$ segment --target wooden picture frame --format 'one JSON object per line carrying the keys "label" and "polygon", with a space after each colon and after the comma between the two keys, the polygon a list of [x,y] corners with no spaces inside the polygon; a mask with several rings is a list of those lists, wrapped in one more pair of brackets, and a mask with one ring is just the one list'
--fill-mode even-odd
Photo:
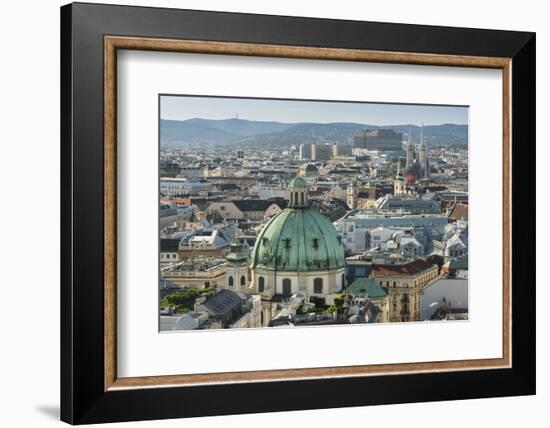
{"label": "wooden picture frame", "polygon": [[[62,237],[61,350],[62,420],[73,424],[334,407],[530,394],[535,393],[535,258],[534,241],[535,71],[535,34],[529,33],[256,15],[83,4],[76,3],[61,8]],[[127,378],[116,377],[116,56],[118,49],[372,62],[502,69],[503,81],[503,295],[503,358],[495,359],[299,369]],[[209,406],[207,398],[213,394],[218,397],[216,407]],[[306,393],[310,390],[320,391],[317,397]]]}

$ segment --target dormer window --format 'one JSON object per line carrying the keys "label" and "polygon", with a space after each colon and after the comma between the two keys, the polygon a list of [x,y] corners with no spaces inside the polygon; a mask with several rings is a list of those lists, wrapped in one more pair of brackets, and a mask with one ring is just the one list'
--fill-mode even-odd
{"label": "dormer window", "polygon": [[318,238],[313,238],[312,241],[313,247],[314,249],[318,249],[319,247],[319,242]]}
{"label": "dormer window", "polygon": [[283,240],[284,244],[284,248],[286,249],[290,249],[290,240],[291,239],[287,238]]}

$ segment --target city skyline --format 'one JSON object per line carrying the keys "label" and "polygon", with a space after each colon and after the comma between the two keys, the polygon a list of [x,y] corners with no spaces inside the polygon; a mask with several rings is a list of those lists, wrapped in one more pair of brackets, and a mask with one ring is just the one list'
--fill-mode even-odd
{"label": "city skyline", "polygon": [[[161,331],[173,331],[419,322],[468,320],[468,107],[296,100],[182,96],[160,96],[160,119],[176,119],[182,122],[159,122],[160,153],[159,158],[159,311]],[[214,121],[236,117],[240,120]],[[183,122],[194,117],[201,120]]]}
{"label": "city skyline", "polygon": [[468,125],[468,106],[460,106],[382,103],[343,101],[331,101],[240,98],[175,95],[160,95],[160,118],[164,120],[177,120],[182,121],[196,118],[216,120],[220,120],[236,118],[253,121],[269,121],[285,123],[328,123],[345,122],[386,126],[405,124],[432,126],[450,123],[451,124]]}

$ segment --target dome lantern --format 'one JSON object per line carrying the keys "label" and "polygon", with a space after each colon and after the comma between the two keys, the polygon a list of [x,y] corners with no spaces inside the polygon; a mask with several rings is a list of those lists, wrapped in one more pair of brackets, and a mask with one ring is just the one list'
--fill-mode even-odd
{"label": "dome lantern", "polygon": [[297,209],[301,209],[308,208],[309,204],[308,199],[308,187],[307,183],[302,177],[296,176],[290,183],[288,187],[289,195],[289,208]]}

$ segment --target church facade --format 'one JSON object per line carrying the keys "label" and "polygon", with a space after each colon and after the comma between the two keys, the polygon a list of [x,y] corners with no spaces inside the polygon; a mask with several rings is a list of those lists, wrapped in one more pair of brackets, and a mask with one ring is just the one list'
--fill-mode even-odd
{"label": "church facade", "polygon": [[289,206],[271,219],[258,234],[251,257],[252,289],[262,297],[262,325],[267,325],[274,315],[276,304],[298,293],[308,299],[312,296],[321,297],[341,291],[345,286],[345,266],[344,247],[332,223],[323,215],[309,207],[307,182],[302,177],[295,177],[289,184]]}
{"label": "church facade", "polygon": [[413,184],[418,180],[430,178],[430,167],[424,140],[423,126],[421,130],[420,144],[416,147],[411,141],[411,133],[409,129],[409,133],[406,154],[407,152],[404,178],[406,186]]}

